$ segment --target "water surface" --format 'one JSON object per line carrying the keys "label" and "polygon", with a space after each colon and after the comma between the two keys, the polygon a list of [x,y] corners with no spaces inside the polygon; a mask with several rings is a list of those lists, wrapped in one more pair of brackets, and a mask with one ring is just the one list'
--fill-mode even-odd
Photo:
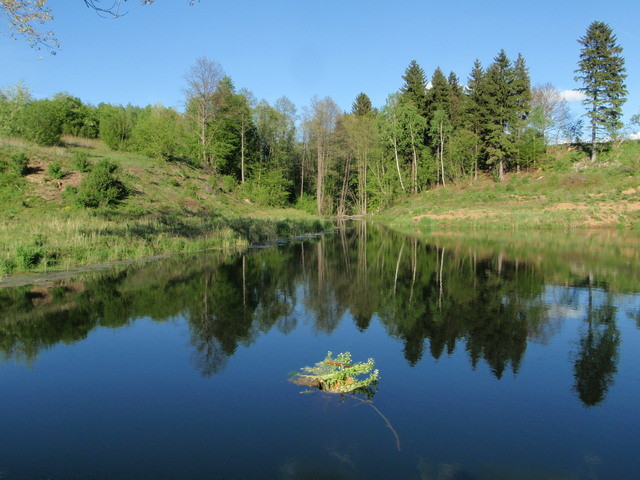
{"label": "water surface", "polygon": [[[637,447],[640,428],[640,278],[635,236],[610,242],[580,234],[499,241],[491,236],[406,236],[365,224],[357,224],[331,235],[253,250],[232,257],[210,254],[182,256],[90,274],[45,286],[0,289],[0,478],[13,479],[213,479],[307,479],[324,478],[385,479],[634,479],[640,469]],[[373,357],[382,376],[372,404],[390,421],[393,432],[375,410],[357,399],[319,393],[300,395],[301,388],[287,381],[290,372],[323,359],[328,351],[350,351],[355,361]]]}

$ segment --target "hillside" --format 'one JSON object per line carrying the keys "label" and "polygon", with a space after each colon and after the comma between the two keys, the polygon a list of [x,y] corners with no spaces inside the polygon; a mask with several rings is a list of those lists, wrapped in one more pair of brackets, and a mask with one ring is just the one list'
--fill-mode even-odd
{"label": "hillside", "polygon": [[[239,194],[231,192],[204,170],[185,163],[160,161],[140,155],[109,150],[101,141],[65,137],[60,147],[42,147],[14,138],[0,138],[0,275],[30,270],[43,271],[66,269],[71,267],[173,252],[194,251],[215,248],[240,248],[251,243],[287,236],[320,231],[329,225],[300,210],[271,208],[253,203]],[[105,159],[120,166],[114,173],[129,194],[115,205],[86,208],[78,205],[76,190],[92,168]],[[26,159],[26,169],[18,174],[15,163],[22,153]]]}
{"label": "hillside", "polygon": [[598,163],[592,165],[588,160],[588,153],[576,147],[559,146],[554,148],[541,167],[520,173],[511,173],[500,183],[487,176],[474,180],[468,179],[446,187],[439,187],[409,198],[382,212],[377,218],[393,226],[404,228],[418,227],[436,228],[547,229],[615,227],[620,228],[640,228],[640,141],[627,141],[600,155]]}

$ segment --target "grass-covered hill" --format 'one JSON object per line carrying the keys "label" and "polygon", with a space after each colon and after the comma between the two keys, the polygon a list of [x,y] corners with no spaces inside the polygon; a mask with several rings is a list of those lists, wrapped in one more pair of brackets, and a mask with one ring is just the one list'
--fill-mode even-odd
{"label": "grass-covered hill", "polygon": [[135,154],[112,151],[99,141],[66,136],[59,146],[43,147],[21,140],[0,137],[0,275],[30,270],[42,271],[180,251],[193,251],[214,248],[239,248],[258,241],[322,230],[328,226],[315,217],[300,210],[268,208],[250,201],[239,193],[233,193],[206,171],[186,163],[162,161]]}
{"label": "grass-covered hill", "polygon": [[578,147],[557,146],[552,148],[549,155],[541,166],[524,172],[508,174],[502,183],[488,177],[482,177],[477,180],[468,179],[446,187],[439,187],[409,198],[395,205],[381,214],[379,219],[401,228],[421,227],[444,228],[465,227],[499,229],[543,228],[548,229],[613,227],[640,229],[640,141],[627,141],[617,145],[613,145],[600,155],[596,164],[589,162],[589,153]]}

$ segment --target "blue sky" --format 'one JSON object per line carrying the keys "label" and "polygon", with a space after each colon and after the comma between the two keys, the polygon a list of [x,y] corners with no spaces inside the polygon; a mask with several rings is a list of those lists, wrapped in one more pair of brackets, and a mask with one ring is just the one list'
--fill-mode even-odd
{"label": "blue sky", "polygon": [[635,0],[525,1],[461,0],[457,1],[299,0],[243,1],[227,2],[204,0],[190,7],[187,0],[158,0],[151,6],[142,6],[135,0],[127,1],[128,14],[119,19],[101,18],[85,7],[82,0],[49,0],[55,17],[51,25],[63,47],[55,57],[32,50],[23,41],[13,41],[6,35],[0,36],[0,52],[3,64],[0,74],[0,87],[23,80],[38,99],[64,90],[90,103],[104,102],[143,105],[157,103],[180,108],[183,99],[184,73],[201,55],[220,63],[238,88],[247,87],[258,99],[264,98],[271,102],[285,94],[301,109],[315,95],[330,96],[346,111],[360,90],[368,94],[376,107],[383,104],[387,95],[402,86],[402,73],[413,58],[431,75],[437,65],[465,81],[476,57],[487,66],[502,47],[513,60],[520,51],[529,65],[533,85],[549,82],[563,91],[578,87],[573,79],[579,53],[578,39],[593,20],[605,21],[612,27],[625,51],[629,96],[624,108],[625,120],[640,110],[640,3]]}

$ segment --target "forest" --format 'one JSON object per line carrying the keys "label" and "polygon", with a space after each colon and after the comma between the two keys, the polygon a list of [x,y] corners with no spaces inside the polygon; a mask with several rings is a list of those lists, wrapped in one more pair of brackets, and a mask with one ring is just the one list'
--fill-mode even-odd
{"label": "forest", "polygon": [[[226,191],[235,190],[251,201],[270,206],[295,206],[319,215],[361,215],[382,210],[411,195],[465,179],[473,181],[484,175],[502,181],[506,173],[536,168],[549,161],[548,146],[560,144],[589,144],[582,138],[586,126],[591,133],[592,162],[598,149],[606,148],[607,142],[621,138],[621,108],[626,96],[624,60],[611,29],[603,22],[593,22],[580,42],[583,46],[577,80],[582,80],[586,118],[574,117],[560,91],[551,84],[532,86],[526,62],[522,54],[511,60],[503,49],[485,66],[477,59],[463,82],[454,71],[447,75],[439,66],[430,77],[416,61],[412,61],[401,76],[403,85],[379,107],[375,107],[365,92],[356,96],[350,111],[344,113],[330,97],[314,97],[309,105],[299,108],[284,96],[272,103],[256,99],[248,89],[238,88],[219,63],[202,57],[184,74],[184,111],[158,104],[144,107],[131,105],[88,104],[64,91],[46,99],[35,99],[23,83],[0,91],[0,135],[27,139],[41,145],[57,145],[63,135],[102,139],[111,150],[140,153],[163,162],[182,162],[201,169]],[[631,122],[640,124],[637,114]]]}

